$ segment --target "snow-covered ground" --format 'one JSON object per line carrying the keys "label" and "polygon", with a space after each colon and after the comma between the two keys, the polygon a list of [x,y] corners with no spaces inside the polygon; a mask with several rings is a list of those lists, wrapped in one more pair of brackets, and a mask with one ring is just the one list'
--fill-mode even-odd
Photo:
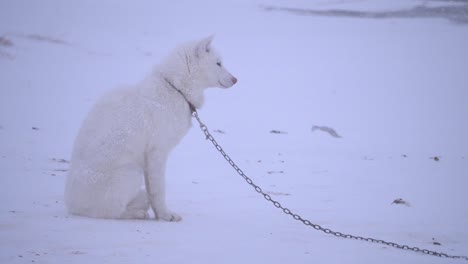
{"label": "snow-covered ground", "polygon": [[[361,263],[466,263],[462,260],[438,258],[364,242],[342,239],[316,231],[286,216],[253,191],[209,144],[195,125],[173,154],[168,165],[168,198],[170,207],[184,217],[182,222],[96,220],[67,215],[63,203],[64,181],[74,138],[86,113],[101,94],[119,85],[137,82],[177,44],[216,33],[215,45],[223,54],[226,66],[240,81],[230,90],[208,90],[205,106],[199,113],[217,139],[248,175],[275,199],[310,221],[341,232],[387,240],[456,255],[468,255],[468,34],[468,24],[453,18],[453,8],[440,15],[393,17],[380,19],[292,12],[284,8],[323,10],[350,10],[368,13],[447,6],[460,8],[458,17],[466,15],[467,1],[393,1],[375,0],[337,1],[331,0],[297,1],[276,0],[254,1],[113,1],[5,0],[0,2],[0,263]],[[335,138],[319,130],[311,131],[314,125],[334,128],[343,138]],[[400,197],[408,204],[391,203]]]}

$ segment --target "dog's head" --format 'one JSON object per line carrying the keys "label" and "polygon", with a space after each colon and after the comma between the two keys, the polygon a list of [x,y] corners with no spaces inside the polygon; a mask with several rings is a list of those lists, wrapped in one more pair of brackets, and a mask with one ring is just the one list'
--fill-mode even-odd
{"label": "dog's head", "polygon": [[194,59],[196,62],[197,69],[195,74],[201,83],[208,87],[213,87],[228,88],[234,85],[238,80],[225,68],[221,57],[217,51],[213,48],[211,44],[214,36],[210,36],[199,41],[194,45],[192,50]]}
{"label": "dog's head", "polygon": [[221,57],[212,46],[211,43],[214,36],[210,36],[199,41],[187,43],[176,49],[173,52],[166,60],[164,70],[166,74],[173,77],[172,80],[174,83],[181,82],[182,85],[187,84],[193,89],[203,89],[211,87],[229,88],[235,84],[237,80],[234,76],[227,71],[223,64]]}

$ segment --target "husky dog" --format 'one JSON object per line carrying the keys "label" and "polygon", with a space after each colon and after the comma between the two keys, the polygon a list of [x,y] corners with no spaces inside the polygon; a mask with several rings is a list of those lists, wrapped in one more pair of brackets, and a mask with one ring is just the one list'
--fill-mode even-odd
{"label": "husky dog", "polygon": [[165,198],[165,167],[170,152],[176,146],[191,127],[191,110],[202,107],[204,100],[204,89],[211,87],[230,88],[238,80],[225,69],[217,52],[211,46],[212,36],[202,40],[184,45],[176,49],[144,79],[136,85],[111,92],[100,99],[90,112],[83,123],[75,142],[65,189],[65,200],[69,213],[84,216],[99,218],[144,219],[149,218],[148,211],[151,206],[156,219],[168,221],[180,221],[181,217],[167,208]]}

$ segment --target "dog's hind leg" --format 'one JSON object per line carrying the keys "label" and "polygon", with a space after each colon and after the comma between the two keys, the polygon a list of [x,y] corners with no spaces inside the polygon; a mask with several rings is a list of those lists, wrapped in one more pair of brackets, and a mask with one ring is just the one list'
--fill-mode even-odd
{"label": "dog's hind leg", "polygon": [[149,217],[148,211],[150,206],[150,205],[147,193],[145,190],[140,190],[140,191],[133,200],[132,199],[128,205],[127,204],[126,210],[122,213],[121,218],[124,219],[148,219]]}

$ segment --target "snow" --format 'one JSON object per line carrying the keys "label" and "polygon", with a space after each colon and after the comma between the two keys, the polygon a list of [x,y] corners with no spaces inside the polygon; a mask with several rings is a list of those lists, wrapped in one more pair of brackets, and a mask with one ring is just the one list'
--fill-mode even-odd
{"label": "snow", "polygon": [[[209,90],[200,116],[212,131],[219,129],[226,133],[212,133],[248,176],[285,206],[312,222],[337,231],[391,241],[456,255],[468,255],[468,212],[466,187],[468,183],[468,88],[468,25],[443,17],[371,19],[348,17],[299,15],[289,12],[264,10],[265,5],[321,10],[339,9],[371,12],[407,9],[422,5],[441,6],[443,1],[341,1],[327,0],[305,1],[173,1],[164,4],[151,1],[0,1],[0,37],[12,43],[0,42],[0,263],[312,263],[461,263],[465,261],[438,258],[369,243],[337,238],[314,230],[281,213],[249,187],[212,147],[195,125],[173,153],[168,164],[168,199],[170,207],[184,217],[182,222],[96,220],[67,215],[63,203],[64,182],[69,159],[73,142],[84,117],[99,96],[110,89],[139,81],[177,44],[216,33],[214,44],[223,55],[225,65],[240,81],[230,90]],[[321,131],[312,131],[313,125],[333,128],[343,138],[335,138]],[[391,203],[400,197],[410,205]],[[446,6],[466,5],[449,1]],[[287,134],[272,134],[271,130],[283,131]]]}

